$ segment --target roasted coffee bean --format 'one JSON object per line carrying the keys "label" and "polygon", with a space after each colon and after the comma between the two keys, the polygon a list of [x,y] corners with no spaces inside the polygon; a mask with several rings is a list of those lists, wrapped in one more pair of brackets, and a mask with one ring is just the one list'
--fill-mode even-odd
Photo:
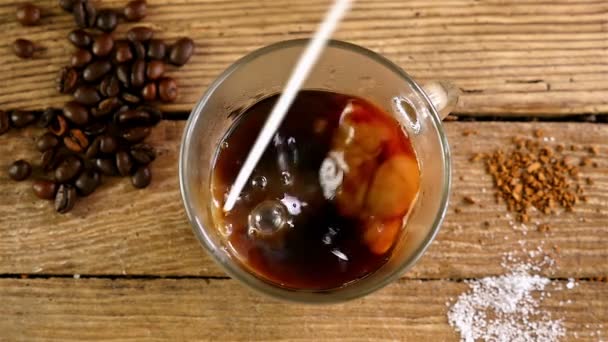
{"label": "roasted coffee bean", "polygon": [[147,56],[151,59],[162,60],[165,58],[166,52],[166,47],[165,43],[161,40],[155,39],[153,39],[149,41],[147,51]]}
{"label": "roasted coffee bean", "polygon": [[109,154],[115,153],[118,149],[119,145],[119,142],[117,138],[113,136],[107,135],[101,137],[100,142],[100,150],[102,153]]}
{"label": "roasted coffee bean", "polygon": [[94,164],[97,170],[99,170],[103,175],[110,176],[116,176],[118,175],[118,171],[116,167],[114,159],[113,159],[98,158],[94,160]]}
{"label": "roasted coffee bean", "polygon": [[123,40],[120,40],[115,43],[115,48],[113,56],[113,61],[118,64],[121,64],[129,61],[133,59],[133,54],[130,45],[127,41]]}
{"label": "roasted coffee bean", "polygon": [[131,68],[131,73],[130,80],[131,86],[137,88],[141,88],[145,83],[146,69],[146,65],[145,60],[142,59],[135,61]]}
{"label": "roasted coffee bean", "polygon": [[67,131],[68,126],[65,118],[61,115],[57,115],[55,119],[51,124],[48,129],[49,129],[49,131],[58,136],[60,136],[64,135]]}
{"label": "roasted coffee bean", "polygon": [[127,38],[131,41],[147,42],[148,41],[153,38],[153,30],[147,27],[141,26],[137,26],[139,27],[134,27],[130,29],[127,33]]}
{"label": "roasted coffee bean", "polygon": [[0,110],[0,135],[1,135],[9,131],[11,127],[10,125],[10,121],[9,114],[6,112],[2,110]]}
{"label": "roasted coffee bean", "polygon": [[145,47],[143,43],[139,41],[133,41],[132,43],[131,41],[131,46],[134,53],[134,58],[137,59],[142,59],[142,60],[146,58],[146,51]]}
{"label": "roasted coffee bean", "polygon": [[22,181],[28,178],[32,171],[32,167],[27,161],[23,160],[17,160],[10,165],[8,169],[8,174],[11,179],[17,181]]}
{"label": "roasted coffee bean", "polygon": [[112,68],[112,66],[110,62],[106,60],[99,60],[90,64],[84,69],[83,73],[83,77],[85,81],[92,82],[96,81],[100,79],[108,73]]}
{"label": "roasted coffee bean", "polygon": [[47,180],[35,180],[32,185],[32,189],[34,193],[37,197],[41,199],[50,200],[54,199],[57,189],[57,184],[51,181]]}
{"label": "roasted coffee bean", "polygon": [[140,166],[134,173],[131,178],[131,182],[135,188],[141,189],[146,187],[150,184],[151,180],[151,174],[150,170],[148,166]]}
{"label": "roasted coffee bean", "polygon": [[99,86],[99,90],[101,94],[105,97],[114,97],[118,95],[120,91],[120,83],[116,75],[110,74],[111,75],[106,75],[102,81]]}
{"label": "roasted coffee bean", "polygon": [[80,103],[84,105],[89,106],[96,105],[101,99],[100,95],[95,87],[87,85],[80,85],[75,91],[73,95],[76,102]]}
{"label": "roasted coffee bean", "polygon": [[100,175],[97,171],[90,169],[83,171],[74,183],[79,195],[85,197],[93,193],[100,183],[101,179]]}
{"label": "roasted coffee bean", "polygon": [[65,11],[68,12],[72,12],[73,7],[74,5],[74,1],[76,0],[59,0],[58,2],[60,7]]}
{"label": "roasted coffee bean", "polygon": [[148,123],[150,119],[150,115],[148,112],[137,110],[128,110],[117,115],[117,121],[121,126],[134,125],[139,125],[143,124],[144,125]]}
{"label": "roasted coffee bean", "polygon": [[107,33],[104,33],[94,38],[93,43],[92,50],[93,54],[97,56],[102,57],[109,55],[112,51],[114,46],[114,41],[111,35]]}
{"label": "roasted coffee bean", "polygon": [[145,139],[150,133],[150,128],[148,127],[133,127],[129,128],[123,129],[121,136],[127,141],[131,143],[136,143],[141,141]]}
{"label": "roasted coffee bean", "polygon": [[36,148],[41,152],[43,152],[54,148],[58,146],[59,144],[59,140],[56,135],[53,134],[49,132],[48,132],[40,136],[36,141]]}
{"label": "roasted coffee bean", "polygon": [[75,90],[76,86],[78,83],[78,79],[79,77],[77,71],[73,68],[64,67],[60,71],[56,79],[57,89],[60,93],[64,94],[71,93]]}
{"label": "roasted coffee bean", "polygon": [[140,98],[137,96],[133,94],[125,92],[123,92],[121,96],[122,99],[128,103],[132,104],[136,104],[140,102]]}
{"label": "roasted coffee bean", "polygon": [[40,128],[46,128],[50,126],[55,119],[57,115],[61,113],[61,110],[56,109],[52,108],[47,108],[42,114],[39,119],[37,125]]}
{"label": "roasted coffee bean", "polygon": [[125,64],[120,64],[116,69],[116,75],[119,80],[122,84],[124,88],[130,88],[130,76],[131,72],[129,66]]}
{"label": "roasted coffee bean", "polygon": [[137,107],[137,110],[147,112],[150,116],[150,118],[148,122],[149,125],[156,125],[162,118],[162,112],[158,109],[152,106],[149,106],[144,105]]}
{"label": "roasted coffee bean", "polygon": [[56,182],[63,183],[68,182],[74,179],[78,176],[81,171],[83,167],[83,163],[77,156],[73,155],[68,155],[61,161],[55,170],[54,174]]}
{"label": "roasted coffee bean", "polygon": [[13,44],[13,50],[16,56],[23,59],[27,59],[32,58],[36,50],[36,48],[33,42],[29,40],[25,39],[16,39]]}
{"label": "roasted coffee bean", "polygon": [[68,36],[68,39],[74,46],[85,49],[90,47],[93,43],[93,39],[91,35],[82,29],[78,29],[71,31]]}
{"label": "roasted coffee bean", "polygon": [[70,65],[75,68],[79,69],[84,67],[88,65],[92,60],[93,56],[88,50],[82,49],[77,49],[72,55],[70,61]]}
{"label": "roasted coffee bean", "polygon": [[106,131],[107,127],[104,123],[98,122],[94,122],[85,126],[82,130],[87,136],[91,137],[95,137],[102,134]]}
{"label": "roasted coffee bean", "polygon": [[174,65],[181,66],[187,63],[193,54],[195,49],[195,45],[192,39],[188,38],[181,38],[172,46],[169,57],[169,61]]}
{"label": "roasted coffee bean", "polygon": [[81,28],[93,27],[96,19],[97,12],[94,6],[90,1],[86,0],[76,0],[73,6],[72,11],[76,25]]}
{"label": "roasted coffee bean", "polygon": [[126,176],[130,175],[131,171],[132,170],[134,165],[133,160],[129,153],[126,151],[119,151],[116,155],[116,166],[118,171],[121,176]]}
{"label": "roasted coffee bean", "polygon": [[165,65],[162,61],[158,60],[152,60],[147,64],[146,75],[148,80],[156,80],[162,77],[165,71]]}
{"label": "roasted coffee bean", "polygon": [[55,210],[59,213],[63,214],[68,212],[73,209],[76,201],[76,195],[77,197],[76,191],[74,187],[68,184],[61,184],[58,189],[55,198]]}
{"label": "roasted coffee bean", "polygon": [[129,21],[139,21],[145,17],[147,13],[147,6],[145,0],[133,0],[128,3],[124,8],[123,14],[125,18]]}
{"label": "roasted coffee bean", "polygon": [[69,101],[71,102],[66,103],[63,109],[63,113],[66,118],[70,121],[77,125],[82,126],[87,124],[89,120],[89,112],[87,108],[79,103],[74,101]]}
{"label": "roasted coffee bean", "polygon": [[131,146],[130,153],[134,160],[143,165],[146,165],[153,161],[156,157],[156,153],[153,147],[149,145],[144,143],[145,144],[138,144]]}
{"label": "roasted coffee bean", "polygon": [[68,132],[68,134],[64,137],[63,141],[66,148],[74,152],[79,153],[85,151],[88,146],[89,142],[87,137],[81,130],[77,129],[73,129]]}
{"label": "roasted coffee bean", "polygon": [[159,81],[158,88],[158,95],[162,102],[173,102],[177,99],[178,95],[178,88],[177,84],[174,79],[170,78],[164,78]]}
{"label": "roasted coffee bean", "polygon": [[25,26],[30,26],[38,24],[41,16],[41,12],[38,7],[30,3],[25,3],[20,5],[17,9],[16,15],[18,22]]}
{"label": "roasted coffee bean", "polygon": [[112,97],[104,100],[100,102],[97,108],[95,108],[91,109],[91,115],[97,118],[103,117],[112,113],[117,109],[119,108],[121,104],[117,97]]}
{"label": "roasted coffee bean", "polygon": [[11,112],[10,117],[11,122],[12,126],[18,128],[22,128],[27,126],[34,122],[36,120],[36,116],[32,112],[28,111],[15,110]]}
{"label": "roasted coffee bean", "polygon": [[42,169],[47,172],[53,170],[55,167],[57,160],[56,161],[57,150],[55,149],[51,149],[42,153],[40,157],[40,162],[39,164]]}
{"label": "roasted coffee bean", "polygon": [[96,27],[102,31],[107,32],[112,32],[116,27],[118,23],[118,18],[117,14],[113,10],[107,9],[103,9],[98,12],[96,20]]}
{"label": "roasted coffee bean", "polygon": [[96,157],[99,154],[100,150],[100,145],[102,137],[101,136],[97,136],[91,143],[87,149],[85,153],[85,157],[88,159],[92,159]]}
{"label": "roasted coffee bean", "polygon": [[141,92],[142,98],[146,101],[151,102],[156,100],[157,91],[157,87],[155,83],[151,82],[150,82],[143,87]]}

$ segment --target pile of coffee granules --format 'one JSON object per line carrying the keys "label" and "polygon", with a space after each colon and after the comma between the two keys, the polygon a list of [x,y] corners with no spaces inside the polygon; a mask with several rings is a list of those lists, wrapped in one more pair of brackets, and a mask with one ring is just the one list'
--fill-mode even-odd
{"label": "pile of coffee granules", "polygon": [[[496,196],[497,202],[501,199],[505,201],[509,211],[516,213],[516,218],[519,222],[526,223],[530,221],[530,212],[532,208],[543,214],[555,214],[562,210],[571,211],[578,201],[585,201],[584,190],[580,183],[579,169],[565,153],[566,147],[560,144],[554,148],[535,139],[526,139],[518,137],[512,139],[514,149],[506,152],[500,149],[488,154],[475,154],[470,161],[484,160],[487,171],[492,175],[497,192]],[[580,165],[585,166],[596,166],[588,156],[581,160]],[[592,156],[597,154],[597,148],[589,147],[588,151]],[[536,130],[534,134],[536,138],[541,138],[544,133],[540,130]]]}
{"label": "pile of coffee granules", "polygon": [[[61,69],[57,78],[57,92],[73,95],[74,100],[67,102],[62,109],[50,108],[41,113],[18,110],[8,112],[0,110],[0,135],[12,128],[22,128],[34,123],[47,131],[34,142],[41,155],[40,160],[33,166],[25,160],[18,160],[9,166],[8,173],[13,180],[23,181],[33,174],[35,179],[32,186],[34,194],[41,199],[54,200],[56,212],[63,213],[70,211],[78,198],[90,195],[102,183],[102,177],[129,176],[135,189],[147,187],[152,179],[149,165],[156,157],[156,150],[144,141],[152,128],[163,118],[162,113],[152,105],[155,101],[172,102],[178,98],[178,87],[175,79],[165,76],[165,72],[171,65],[179,67],[187,63],[194,52],[194,42],[189,38],[182,38],[170,45],[159,39],[154,39],[154,30],[144,26],[134,27],[127,32],[126,39],[119,39],[112,33],[121,22],[142,20],[147,14],[146,0],[132,0],[119,11],[111,9],[98,9],[90,0],[60,0],[59,5],[73,16],[77,28],[66,37],[76,48],[69,61],[69,65]],[[22,4],[17,9],[17,20],[24,25],[38,25],[41,10],[33,4]],[[15,54],[21,58],[37,57],[37,52],[45,50],[27,39],[17,39],[13,46]]]}

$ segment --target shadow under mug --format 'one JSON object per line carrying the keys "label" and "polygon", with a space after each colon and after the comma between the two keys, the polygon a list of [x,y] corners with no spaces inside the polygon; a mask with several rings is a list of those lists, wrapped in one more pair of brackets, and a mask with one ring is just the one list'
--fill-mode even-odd
{"label": "shadow under mug", "polygon": [[254,289],[277,298],[294,301],[312,303],[338,302],[358,298],[381,288],[399,277],[417,262],[437,234],[447,209],[451,177],[450,151],[442,126],[440,112],[445,116],[457,99],[453,90],[447,83],[432,83],[427,86],[428,94],[400,68],[385,58],[365,48],[341,41],[331,41],[304,85],[305,89],[326,90],[361,97],[372,102],[393,116],[408,134],[416,152],[421,172],[420,190],[413,208],[388,261],[379,269],[363,278],[338,288],[323,290],[297,290],[284,288],[258,276],[231,253],[221,229],[217,229],[211,194],[211,177],[217,148],[234,120],[247,108],[262,98],[278,93],[283,89],[308,40],[292,40],[277,43],[257,50],[239,60],[222,73],[213,83],[192,111],[184,132],[179,161],[179,176],[182,198],[195,234],[205,248],[228,274]]}

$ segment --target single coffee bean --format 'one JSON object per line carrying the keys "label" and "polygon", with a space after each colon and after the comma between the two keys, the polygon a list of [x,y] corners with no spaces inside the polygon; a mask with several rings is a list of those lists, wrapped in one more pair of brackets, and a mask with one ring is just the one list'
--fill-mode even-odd
{"label": "single coffee bean", "polygon": [[10,125],[10,121],[9,114],[6,112],[2,110],[0,110],[0,135],[1,135],[9,131],[11,127]]}
{"label": "single coffee bean", "polygon": [[93,57],[91,53],[87,50],[81,49],[77,49],[72,55],[70,61],[70,65],[75,68],[79,69],[84,67],[91,62],[91,61]]}
{"label": "single coffee bean", "polygon": [[150,170],[148,166],[140,166],[134,173],[131,178],[131,182],[135,188],[141,189],[146,187],[150,184],[151,180],[151,174]]}
{"label": "single coffee bean", "polygon": [[145,81],[146,71],[146,65],[145,60],[141,59],[136,61],[135,61],[131,68],[131,75],[130,80],[131,86],[136,88],[140,88],[144,85]]}
{"label": "single coffee bean", "polygon": [[113,136],[107,135],[101,137],[100,144],[100,151],[103,153],[107,154],[111,154],[115,153],[118,149],[119,145],[119,142],[117,138]]}
{"label": "single coffee bean", "polygon": [[128,110],[117,115],[117,121],[121,126],[134,125],[139,125],[143,124],[144,125],[148,123],[150,119],[150,114],[144,111],[134,110]]}
{"label": "single coffee bean", "polygon": [[90,1],[86,0],[76,0],[73,6],[72,11],[76,25],[81,28],[93,27],[96,19],[97,12],[94,6]]}
{"label": "single coffee bean", "polygon": [[129,128],[123,129],[121,136],[127,141],[131,143],[136,143],[141,141],[145,139],[150,133],[150,128],[148,127],[133,127]]}
{"label": "single coffee bean", "polygon": [[38,138],[36,142],[36,148],[41,152],[43,152],[54,148],[58,146],[59,144],[59,139],[53,134],[49,132],[47,132]]}
{"label": "single coffee bean", "polygon": [[181,38],[172,46],[169,57],[169,61],[173,64],[179,66],[186,64],[194,53],[195,45],[192,39],[188,38]]}
{"label": "single coffee bean", "polygon": [[57,161],[56,157],[57,153],[57,149],[51,149],[46,151],[45,151],[41,154],[40,159],[39,166],[46,172],[48,172],[54,169],[56,165]]}
{"label": "single coffee bean", "polygon": [[106,131],[107,127],[104,123],[100,122],[93,122],[83,127],[82,131],[86,135],[90,137],[95,137],[102,134]]}
{"label": "single coffee bean", "polygon": [[112,113],[119,108],[121,104],[117,97],[110,97],[100,102],[97,108],[91,109],[91,115],[97,118],[103,117],[108,115]]}
{"label": "single coffee bean", "polygon": [[50,200],[54,199],[57,189],[57,184],[51,181],[47,180],[35,180],[32,185],[32,189],[34,193],[37,197],[41,199]]}
{"label": "single coffee bean", "polygon": [[92,82],[96,81],[100,79],[108,73],[113,68],[110,62],[106,60],[99,60],[90,64],[84,69],[83,73],[83,77],[85,81]]}
{"label": "single coffee bean", "polygon": [[72,12],[73,7],[74,5],[74,1],[76,0],[59,0],[58,2],[60,7],[65,11],[68,12]]}
{"label": "single coffee bean", "polygon": [[88,146],[89,142],[86,136],[81,130],[77,129],[71,129],[68,133],[64,138],[63,141],[66,148],[74,152],[79,153],[84,151]]}
{"label": "single coffee bean", "polygon": [[133,160],[129,153],[126,151],[119,151],[116,155],[116,163],[117,169],[120,175],[122,176],[126,176],[130,175],[131,171],[132,170],[134,165]]}
{"label": "single coffee bean", "polygon": [[16,56],[23,59],[27,59],[32,58],[36,50],[36,48],[33,42],[29,40],[23,39],[16,39],[13,44],[13,49]]}
{"label": "single coffee bean", "polygon": [[16,181],[22,181],[28,178],[32,171],[32,167],[27,161],[23,160],[17,160],[10,165],[8,169],[8,174],[10,178]]}
{"label": "single coffee bean", "polygon": [[42,114],[39,119],[37,125],[40,128],[46,128],[50,126],[51,124],[55,119],[57,115],[61,113],[61,110],[56,109],[52,108],[47,108]]}
{"label": "single coffee bean", "polygon": [[152,39],[148,44],[147,52],[147,56],[151,59],[162,60],[165,58],[166,52],[166,47],[165,43],[161,40],[156,39]]}
{"label": "single coffee bean", "polygon": [[145,85],[142,89],[141,93],[142,97],[145,101],[151,102],[156,100],[157,90],[156,84],[152,82],[150,82]]}
{"label": "single coffee bean", "polygon": [[112,51],[114,46],[114,41],[111,35],[107,33],[104,33],[94,38],[93,43],[92,50],[93,54],[97,56],[102,57],[109,55]]}
{"label": "single coffee bean", "polygon": [[178,88],[177,84],[174,79],[170,78],[164,78],[159,81],[158,88],[158,95],[162,102],[173,102],[177,99],[178,95]]}
{"label": "single coffee bean", "polygon": [[76,102],[80,103],[84,105],[89,106],[95,105],[102,99],[95,87],[87,85],[80,85],[75,91],[73,95]]}
{"label": "single coffee bean", "polygon": [[67,155],[59,164],[55,170],[55,180],[60,183],[68,182],[74,179],[78,176],[81,171],[83,167],[83,163],[79,158],[74,155]]}
{"label": "single coffee bean", "polygon": [[48,129],[49,129],[49,131],[57,136],[63,136],[67,131],[68,125],[65,118],[61,115],[57,115],[55,119],[51,124]]}
{"label": "single coffee bean", "polygon": [[85,197],[93,193],[100,183],[101,179],[100,175],[97,171],[90,169],[83,171],[74,183],[79,195]]}
{"label": "single coffee bean", "polygon": [[94,160],[94,165],[96,169],[100,171],[103,175],[110,176],[116,176],[118,175],[118,171],[116,167],[114,159],[113,159],[98,158]]}
{"label": "single coffee bean", "polygon": [[148,41],[153,38],[153,30],[147,27],[142,26],[138,26],[138,27],[131,28],[127,33],[127,38],[131,41],[147,42]]}
{"label": "single coffee bean", "polygon": [[85,49],[90,47],[93,43],[93,39],[91,35],[82,29],[77,29],[72,31],[71,31],[68,36],[68,40],[76,47]]}
{"label": "single coffee bean", "polygon": [[102,81],[99,86],[99,90],[101,94],[105,97],[114,97],[118,95],[120,91],[120,82],[115,74],[106,75]]}
{"label": "single coffee bean", "polygon": [[36,120],[36,116],[32,112],[28,111],[15,110],[11,112],[10,117],[12,126],[18,128],[22,128],[27,126],[34,122]]}
{"label": "single coffee bean", "polygon": [[99,154],[100,150],[100,145],[102,137],[101,136],[97,136],[92,142],[87,149],[85,153],[85,157],[88,159],[92,159],[96,157]]}
{"label": "single coffee bean", "polygon": [[161,78],[165,71],[165,65],[162,61],[158,60],[152,60],[147,64],[146,75],[149,81],[150,80],[156,80],[160,78]]}
{"label": "single coffee bean", "polygon": [[132,104],[137,104],[140,102],[140,98],[137,96],[133,94],[125,92],[123,92],[121,96],[122,99],[126,102]]}
{"label": "single coffee bean", "polygon": [[79,126],[86,125],[89,120],[89,112],[87,108],[78,102],[72,101],[66,103],[64,107],[63,112],[64,116],[70,121]]}
{"label": "single coffee bean", "polygon": [[124,88],[130,88],[130,76],[131,72],[129,66],[125,64],[122,64],[116,67],[116,75],[118,79],[122,84]]}
{"label": "single coffee bean", "polygon": [[20,5],[17,9],[16,15],[18,22],[25,26],[30,26],[38,24],[41,16],[41,12],[38,7],[30,3],[25,3]]}
{"label": "single coffee bean", "polygon": [[121,64],[129,61],[132,60],[133,56],[132,51],[130,45],[127,41],[123,40],[120,40],[115,43],[115,48],[112,60],[117,64]]}
{"label": "single coffee bean", "polygon": [[156,157],[156,153],[153,147],[147,144],[143,143],[144,144],[138,144],[131,146],[130,153],[134,160],[143,165],[146,165],[153,161]]}
{"label": "single coffee bean", "polygon": [[146,58],[146,50],[144,45],[143,42],[137,41],[132,41],[131,44],[132,49],[134,52],[134,58],[137,59],[142,59],[142,60]]}
{"label": "single coffee bean", "polygon": [[107,9],[103,9],[98,12],[96,20],[96,27],[102,31],[107,32],[112,32],[116,27],[118,23],[118,18],[117,14],[113,10]]}
{"label": "single coffee bean", "polygon": [[77,197],[76,191],[74,187],[68,184],[61,184],[58,189],[56,194],[55,201],[55,210],[59,213],[63,214],[68,212],[73,209],[76,201],[76,195]]}
{"label": "single coffee bean", "polygon": [[75,89],[78,82],[79,77],[77,71],[73,68],[64,67],[60,71],[56,79],[57,90],[61,93],[64,94],[72,93]]}
{"label": "single coffee bean", "polygon": [[152,106],[143,105],[138,107],[135,110],[147,112],[150,116],[150,118],[148,122],[149,125],[156,125],[162,118],[162,112],[158,109]]}
{"label": "single coffee bean", "polygon": [[129,21],[139,21],[145,17],[147,13],[147,5],[145,0],[133,0],[128,3],[124,8],[123,14],[125,18]]}

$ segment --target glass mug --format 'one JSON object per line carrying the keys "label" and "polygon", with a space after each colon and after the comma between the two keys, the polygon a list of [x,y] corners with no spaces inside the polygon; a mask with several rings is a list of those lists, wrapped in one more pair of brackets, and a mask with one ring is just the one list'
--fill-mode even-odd
{"label": "glass mug", "polygon": [[180,189],[188,218],[199,241],[228,274],[254,289],[277,298],[300,302],[317,303],[338,302],[360,297],[379,289],[398,278],[420,258],[437,234],[447,209],[451,177],[451,168],[449,147],[440,120],[457,102],[457,91],[449,83],[433,82],[423,88],[397,66],[385,58],[367,49],[348,43],[334,40],[330,42],[304,85],[304,89],[324,90],[361,97],[375,104],[394,117],[408,134],[416,153],[420,169],[420,185],[418,197],[387,262],[377,270],[360,279],[338,288],[323,290],[300,290],[282,287],[257,276],[230,252],[224,237],[214,221],[211,188],[212,174],[216,152],[227,131],[243,111],[261,99],[279,93],[283,88],[309,40],[291,40],[277,43],[252,52],[232,65],[215,80],[193,110],[186,125],[181,147],[179,162]]}

